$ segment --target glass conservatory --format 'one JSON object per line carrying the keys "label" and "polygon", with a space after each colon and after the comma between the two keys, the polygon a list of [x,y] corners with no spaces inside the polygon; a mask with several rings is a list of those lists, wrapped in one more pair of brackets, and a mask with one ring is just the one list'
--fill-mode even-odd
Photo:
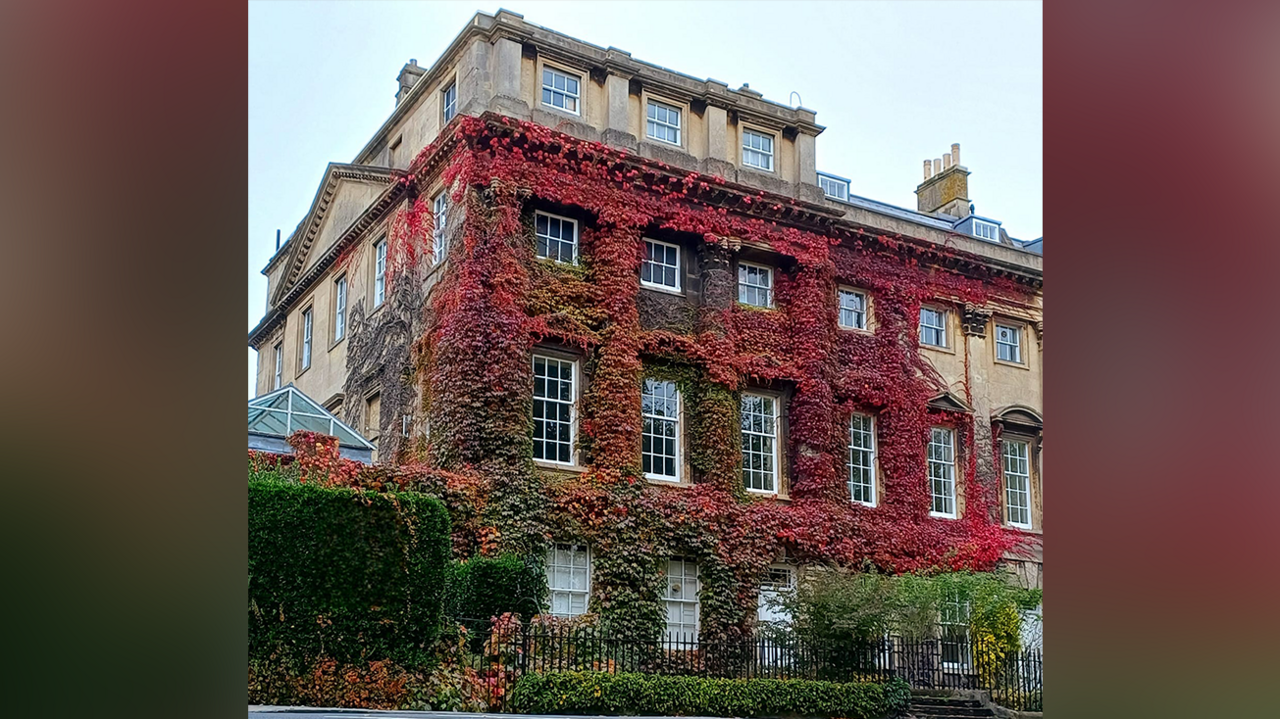
{"label": "glass conservatory", "polygon": [[248,401],[248,449],[287,454],[294,452],[285,439],[297,430],[309,430],[336,437],[341,457],[368,463],[372,463],[372,454],[376,447],[357,432],[290,384],[282,388]]}

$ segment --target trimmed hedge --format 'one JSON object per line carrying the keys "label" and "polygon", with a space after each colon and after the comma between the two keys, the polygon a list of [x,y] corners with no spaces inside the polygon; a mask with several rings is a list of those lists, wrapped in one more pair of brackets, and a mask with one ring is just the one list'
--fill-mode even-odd
{"label": "trimmed hedge", "polygon": [[907,707],[911,691],[904,681],[895,679],[887,683],[843,683],[790,679],[728,679],[631,673],[581,672],[557,672],[545,674],[527,674],[518,680],[510,697],[512,711],[533,714],[580,714],[748,717],[841,717],[849,719],[877,719],[898,714]]}
{"label": "trimmed hedge", "polygon": [[455,619],[476,619],[487,620],[507,612],[517,613],[524,621],[541,612],[540,607],[547,592],[547,584],[542,572],[515,554],[505,554],[498,557],[478,557],[451,563],[445,602],[446,615]]}
{"label": "trimmed hedge", "polygon": [[428,665],[442,614],[444,580],[450,556],[450,521],[444,505],[435,498],[413,493],[380,493],[264,479],[248,481],[249,659],[305,665],[325,656],[344,664],[388,659],[406,666]]}

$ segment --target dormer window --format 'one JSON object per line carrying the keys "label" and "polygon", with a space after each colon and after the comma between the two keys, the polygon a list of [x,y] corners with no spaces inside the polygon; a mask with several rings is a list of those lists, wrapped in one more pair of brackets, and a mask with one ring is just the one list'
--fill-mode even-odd
{"label": "dormer window", "polygon": [[830,175],[819,173],[818,178],[819,185],[825,195],[831,198],[844,201],[848,201],[850,184],[849,180]]}
{"label": "dormer window", "polygon": [[973,223],[973,234],[977,237],[992,242],[999,242],[999,229],[997,225],[975,219]]}

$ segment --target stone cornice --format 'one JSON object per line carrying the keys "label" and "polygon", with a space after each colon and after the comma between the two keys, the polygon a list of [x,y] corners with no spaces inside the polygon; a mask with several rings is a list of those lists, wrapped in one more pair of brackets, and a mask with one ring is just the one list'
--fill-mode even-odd
{"label": "stone cornice", "polygon": [[[700,174],[688,195],[701,201],[759,219],[786,224],[850,242],[867,237],[885,237],[889,242],[898,244],[901,251],[911,253],[930,264],[963,273],[1011,279],[1038,291],[1042,288],[1043,276],[1038,268],[974,254],[955,246],[913,236],[886,232],[882,228],[849,220],[833,207],[765,191],[743,184]],[[642,169],[645,175],[682,179],[689,174],[687,170],[666,165],[658,161],[610,148],[622,161]],[[511,135],[518,127],[516,122],[500,114],[486,111],[481,117],[496,135]],[[573,144],[580,141],[562,133],[557,133]],[[425,173],[417,172],[418,183],[426,182]],[[962,238],[954,233],[948,233],[949,237]]]}

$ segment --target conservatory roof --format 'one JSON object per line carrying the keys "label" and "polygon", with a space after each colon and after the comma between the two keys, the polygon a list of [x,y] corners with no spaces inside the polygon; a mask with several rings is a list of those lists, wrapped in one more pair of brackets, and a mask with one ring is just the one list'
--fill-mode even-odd
{"label": "conservatory roof", "polygon": [[282,388],[248,401],[248,432],[252,435],[260,435],[284,439],[297,430],[309,430],[336,437],[340,446],[373,451],[376,447],[353,429],[299,390],[290,383]]}

